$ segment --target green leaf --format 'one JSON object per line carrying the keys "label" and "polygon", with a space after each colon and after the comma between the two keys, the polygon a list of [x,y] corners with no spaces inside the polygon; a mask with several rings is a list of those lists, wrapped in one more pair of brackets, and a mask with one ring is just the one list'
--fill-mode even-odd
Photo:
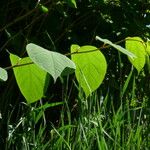
{"label": "green leaf", "polygon": [[0,67],[0,80],[2,81],[6,81],[8,79],[8,75],[6,70]]}
{"label": "green leaf", "polygon": [[43,13],[48,13],[49,9],[45,6],[41,4],[39,4],[39,7]]}
{"label": "green leaf", "polygon": [[140,72],[144,66],[145,64],[146,58],[145,60],[146,54],[146,49],[145,45],[143,41],[140,37],[130,37],[126,38],[126,49],[127,49],[135,55],[137,57],[134,59],[132,59],[128,57],[133,66],[137,69],[138,72]]}
{"label": "green leaf", "polygon": [[15,55],[11,54],[10,53],[10,58],[12,65],[20,65],[19,67],[14,67],[13,69],[17,83],[21,92],[26,99],[28,103],[36,102],[37,101],[43,97],[44,95],[45,90],[46,90],[45,86],[46,78],[47,73],[40,68],[35,64],[21,65],[23,64],[31,63],[32,62],[30,58],[29,57],[23,58],[22,59]]}
{"label": "green leaf", "polygon": [[70,7],[77,8],[76,1],[77,0],[66,0],[66,1]]}
{"label": "green leaf", "polygon": [[56,52],[49,51],[37,45],[31,43],[26,46],[27,52],[32,61],[40,67],[47,72],[53,77],[54,81],[62,74],[66,74],[72,73],[75,69],[76,68],[74,63],[68,58],[66,56]]}
{"label": "green leaf", "polygon": [[99,51],[92,51],[94,50],[98,49],[97,48],[93,46],[84,46],[80,47],[77,45],[72,45],[71,48],[71,53],[76,53],[71,55],[72,59],[75,63],[76,65],[76,72],[75,70],[76,77],[79,83],[83,89],[87,97],[94,91],[99,87],[103,80],[106,73],[107,65],[105,58],[101,52]]}
{"label": "green leaf", "polygon": [[106,44],[110,45],[119,51],[125,54],[131,58],[132,59],[136,57],[134,54],[122,47],[118,45],[113,43],[110,41],[106,39],[103,39],[98,36],[96,36],[96,40],[98,40],[105,43]]}
{"label": "green leaf", "polygon": [[150,57],[150,41],[147,41],[146,46],[146,51]]}

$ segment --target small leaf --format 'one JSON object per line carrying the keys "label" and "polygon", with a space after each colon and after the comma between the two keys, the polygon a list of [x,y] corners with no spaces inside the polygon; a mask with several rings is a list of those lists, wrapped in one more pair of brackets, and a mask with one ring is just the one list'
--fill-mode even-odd
{"label": "small leaf", "polygon": [[6,70],[0,67],[0,80],[2,81],[6,81],[8,79],[8,75]]}
{"label": "small leaf", "polygon": [[119,51],[125,54],[131,58],[134,59],[136,56],[132,53],[124,48],[118,45],[113,43],[110,41],[106,39],[103,39],[98,36],[96,36],[96,40],[98,40],[105,43],[105,44],[109,44],[110,45]]}
{"label": "small leaf", "polygon": [[75,8],[77,8],[76,0],[66,0],[69,6]]}
{"label": "small leaf", "polygon": [[43,13],[48,13],[48,11],[49,11],[47,7],[41,4],[39,4],[39,7]]}
{"label": "small leaf", "polygon": [[[13,69],[17,83],[21,92],[26,99],[28,103],[36,102],[44,96],[44,93],[46,89],[45,85],[46,79],[46,77],[47,73],[41,69],[35,64],[28,64],[30,65],[26,65],[18,67],[13,68]],[[11,54],[10,53],[10,58],[12,65],[18,65],[30,63],[32,62],[30,58],[29,57],[23,58],[22,59],[15,55]]]}
{"label": "small leaf", "polygon": [[107,65],[105,58],[101,52],[99,51],[92,51],[94,50],[98,49],[97,48],[93,46],[84,46],[80,47],[77,45],[72,45],[71,48],[71,53],[76,53],[71,55],[72,59],[75,62],[76,66],[76,72],[75,70],[76,77],[79,83],[83,89],[87,97],[94,91],[99,87],[102,82],[104,78],[106,73]]}
{"label": "small leaf", "polygon": [[145,64],[146,50],[145,52],[146,48],[145,45],[143,41],[140,37],[130,37],[126,38],[126,49],[127,49],[137,57],[134,59],[132,59],[128,57],[133,66],[137,69],[138,72],[140,72],[144,66]]}
{"label": "small leaf", "polygon": [[66,56],[56,52],[49,51],[37,45],[31,43],[26,46],[27,52],[32,61],[36,64],[41,68],[47,72],[53,77],[54,81],[56,81],[56,80],[62,73],[66,74],[72,73],[75,69],[76,68],[74,63],[68,58]]}

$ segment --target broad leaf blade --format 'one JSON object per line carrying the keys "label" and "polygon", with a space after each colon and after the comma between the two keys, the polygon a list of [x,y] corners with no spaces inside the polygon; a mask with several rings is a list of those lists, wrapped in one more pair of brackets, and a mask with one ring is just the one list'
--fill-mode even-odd
{"label": "broad leaf blade", "polygon": [[68,74],[73,72],[75,69],[76,68],[74,63],[68,58],[66,56],[56,52],[49,51],[37,45],[31,43],[26,46],[27,52],[32,61],[40,67],[47,72],[53,77],[54,81],[63,73],[63,71],[67,72]]}
{"label": "broad leaf blade", "polygon": [[[97,49],[96,47],[92,46],[84,46],[80,47],[77,45],[72,45],[71,48],[71,53],[77,52],[77,54],[73,54],[72,56],[72,60],[75,62],[76,66],[76,72],[75,70],[76,77],[79,83],[83,89],[87,97],[94,91],[99,87],[103,80],[106,73],[107,65],[105,58],[101,52],[99,51],[94,51],[93,50]],[[91,51],[93,51],[93,52],[89,52]],[[89,51],[88,53],[86,52]]]}
{"label": "broad leaf blade", "polygon": [[126,49],[127,49],[135,55],[137,57],[134,59],[132,59],[128,57],[133,66],[137,69],[138,72],[140,72],[144,66],[145,65],[146,49],[145,45],[142,39],[138,37],[128,37],[130,38],[126,38]]}
{"label": "broad leaf blade", "polygon": [[0,80],[2,81],[6,81],[8,79],[8,75],[6,70],[0,67]]}
{"label": "broad leaf blade", "polygon": [[110,45],[119,51],[125,54],[132,59],[134,59],[136,56],[132,53],[124,48],[118,45],[113,43],[107,39],[103,39],[97,36],[96,35],[96,39],[100,41],[106,43],[104,44],[109,44]]}
{"label": "broad leaf blade", "polygon": [[[44,95],[45,86],[46,76],[47,73],[41,69],[36,65],[34,64],[29,64],[31,65],[26,65],[18,67],[13,68],[16,80],[20,90],[23,95],[26,99],[28,103],[36,102],[37,101],[43,97]],[[19,65],[28,63],[32,62],[30,58],[29,57],[23,58],[22,59],[15,55],[11,54],[10,53],[10,58],[12,65]]]}

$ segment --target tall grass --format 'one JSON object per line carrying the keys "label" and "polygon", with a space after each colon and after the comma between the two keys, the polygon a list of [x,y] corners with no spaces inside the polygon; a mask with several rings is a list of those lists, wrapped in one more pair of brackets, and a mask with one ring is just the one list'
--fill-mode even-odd
{"label": "tall grass", "polygon": [[[86,99],[83,92],[81,88],[74,84],[78,89],[79,94],[76,98],[76,104],[72,107],[69,106],[69,101],[71,101],[70,93],[72,89],[66,88],[69,91],[63,91],[64,103],[57,103],[62,105],[62,109],[60,115],[57,125],[47,119],[46,123],[44,114],[46,109],[53,106],[58,104],[44,104],[41,106],[36,106],[24,105],[24,107],[28,107],[27,113],[20,117],[17,124],[11,125],[8,118],[8,136],[6,145],[6,149],[27,150],[35,149],[38,150],[131,150],[148,150],[150,147],[150,134],[148,133],[149,129],[149,114],[146,114],[146,105],[145,101],[146,97],[143,97],[142,102],[137,107],[135,100],[130,98],[134,98],[135,91],[133,90],[123,98],[126,91],[128,87],[131,76],[129,75],[124,84],[120,101],[122,101],[118,107],[114,107],[114,101],[116,97],[112,95],[110,91],[104,94],[103,94],[102,90],[98,90],[90,96],[90,98]],[[134,80],[132,80],[132,86],[136,86]],[[76,114],[73,116],[73,112],[76,108]],[[136,87],[131,87],[133,89]]]}

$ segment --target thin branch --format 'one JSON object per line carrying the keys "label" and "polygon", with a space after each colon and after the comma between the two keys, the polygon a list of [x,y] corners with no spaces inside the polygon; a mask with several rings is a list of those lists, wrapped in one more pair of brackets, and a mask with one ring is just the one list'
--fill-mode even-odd
{"label": "thin branch", "polygon": [[[17,18],[11,22],[7,24],[3,27],[0,29],[0,32],[4,31],[4,30],[18,22],[29,16],[33,13],[38,9],[37,5],[36,7],[28,12],[24,15]],[[46,1],[48,2],[44,3],[44,5],[49,3],[51,1]]]}
{"label": "thin branch", "polygon": [[[93,50],[88,50],[83,52],[79,52],[77,48],[77,51],[71,53],[67,53],[63,55],[68,56],[76,54],[89,53],[97,51],[104,49],[110,48],[112,46],[110,45],[102,45],[101,47]],[[4,68],[6,70],[12,69],[13,68],[20,67],[28,65],[34,64],[34,62],[29,62],[31,63],[19,64],[18,64]],[[121,40],[117,42],[114,43],[117,44],[118,44],[123,42],[127,40],[137,41],[142,43],[143,44],[144,44],[143,41],[132,39],[127,38],[122,40]]]}
{"label": "thin branch", "polygon": [[33,62],[29,62],[31,63],[19,64],[18,64],[4,68],[5,70],[9,70],[13,68],[24,66],[34,64]]}
{"label": "thin branch", "polygon": [[35,7],[34,9],[33,9],[24,15],[18,18],[17,18],[3,27],[3,28],[0,29],[0,33],[1,32],[14,24],[20,21],[33,13],[36,9]]}

